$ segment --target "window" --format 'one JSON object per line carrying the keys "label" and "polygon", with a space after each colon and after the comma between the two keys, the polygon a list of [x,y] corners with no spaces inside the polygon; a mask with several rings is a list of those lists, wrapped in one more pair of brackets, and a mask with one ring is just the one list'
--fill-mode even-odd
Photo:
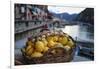
{"label": "window", "polygon": [[52,24],[49,24],[49,27],[52,27]]}
{"label": "window", "polygon": [[26,27],[30,26],[29,25],[27,21],[25,24],[26,24]]}

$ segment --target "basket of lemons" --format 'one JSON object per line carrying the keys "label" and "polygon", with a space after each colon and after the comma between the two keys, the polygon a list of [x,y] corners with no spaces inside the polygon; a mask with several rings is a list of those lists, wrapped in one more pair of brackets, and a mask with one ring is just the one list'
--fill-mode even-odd
{"label": "basket of lemons", "polygon": [[32,38],[28,38],[28,42],[27,40],[26,45],[25,47],[21,49],[23,56],[24,59],[26,63],[31,64],[47,63],[55,63],[66,62],[70,62],[73,58],[74,51],[75,47],[76,47],[75,42],[70,36],[62,32],[61,34],[61,32],[59,33],[55,32],[57,33],[48,32],[50,33],[43,34],[38,36],[34,38],[30,37]]}

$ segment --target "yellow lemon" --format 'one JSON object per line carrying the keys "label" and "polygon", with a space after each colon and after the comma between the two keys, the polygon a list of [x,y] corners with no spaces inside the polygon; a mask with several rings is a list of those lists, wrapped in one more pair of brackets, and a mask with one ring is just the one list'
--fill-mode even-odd
{"label": "yellow lemon", "polygon": [[54,36],[53,39],[54,41],[58,41],[58,36]]}
{"label": "yellow lemon", "polygon": [[67,44],[68,45],[72,47],[74,46],[74,43],[70,38]]}
{"label": "yellow lemon", "polygon": [[33,52],[34,51],[33,48],[31,48],[27,51],[26,52],[26,53],[29,57]]}
{"label": "yellow lemon", "polygon": [[71,48],[71,47],[67,45],[63,47],[67,50],[70,50]]}
{"label": "yellow lemon", "polygon": [[51,41],[48,42],[48,47],[50,47],[50,48],[55,46],[56,43],[55,42],[51,40]]}
{"label": "yellow lemon", "polygon": [[58,47],[62,47],[64,46],[60,43],[56,42],[55,46]]}
{"label": "yellow lemon", "polygon": [[44,55],[42,53],[34,51],[36,52],[32,53],[31,57],[33,58],[42,57]]}
{"label": "yellow lemon", "polygon": [[58,41],[61,42],[62,41],[62,37],[59,36]]}
{"label": "yellow lemon", "polygon": [[45,47],[43,51],[44,53],[48,51],[49,47]]}
{"label": "yellow lemon", "polygon": [[42,38],[42,42],[44,43],[44,46],[47,46],[48,43],[46,39],[44,38]]}
{"label": "yellow lemon", "polygon": [[67,37],[63,36],[65,37],[60,37],[59,40],[60,43],[64,45],[66,45],[68,41]]}
{"label": "yellow lemon", "polygon": [[47,39],[47,41],[49,41],[53,40],[53,37],[52,36],[48,36]]}
{"label": "yellow lemon", "polygon": [[26,52],[32,48],[31,44],[30,46],[29,44],[26,48]]}
{"label": "yellow lemon", "polygon": [[45,47],[43,42],[41,41],[37,41],[35,45],[35,50],[39,52],[42,52],[44,50],[44,46]]}

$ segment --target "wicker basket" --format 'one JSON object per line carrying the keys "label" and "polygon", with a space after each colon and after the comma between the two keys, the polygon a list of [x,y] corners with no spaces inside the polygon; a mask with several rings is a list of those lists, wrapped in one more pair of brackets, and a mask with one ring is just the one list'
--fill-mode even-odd
{"label": "wicker basket", "polygon": [[[50,49],[46,52],[45,52],[43,56],[38,58],[28,58],[25,53],[21,50],[22,52],[23,58],[27,65],[28,64],[39,64],[52,63],[56,63],[69,62],[72,60],[73,60],[74,52],[75,52],[75,48],[71,48],[70,50],[66,50],[65,48],[61,47],[57,46],[59,47],[52,48]],[[58,49],[58,52],[54,54],[53,55],[52,51],[55,50],[57,51]],[[60,49],[60,53],[59,51]]]}
{"label": "wicker basket", "polygon": [[[28,58],[25,53],[25,51],[24,53],[22,49],[21,49],[24,61],[27,63],[25,64],[39,64],[52,63],[56,63],[69,62],[73,60],[74,52],[75,54],[75,50],[76,44],[75,46],[74,44],[73,48],[72,48],[69,50],[68,50],[61,46],[57,46],[53,48],[51,48],[46,52],[44,53],[42,57],[36,58]],[[60,53],[59,51],[55,54],[52,53],[53,50],[60,50]],[[71,36],[69,36],[70,40],[71,38],[74,43],[75,44],[75,42]]]}

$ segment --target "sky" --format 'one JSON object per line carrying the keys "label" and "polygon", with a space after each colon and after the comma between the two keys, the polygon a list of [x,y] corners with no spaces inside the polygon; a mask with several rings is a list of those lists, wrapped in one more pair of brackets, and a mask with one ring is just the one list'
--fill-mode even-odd
{"label": "sky", "polygon": [[84,10],[86,8],[76,7],[65,7],[59,6],[61,7],[55,6],[48,6],[48,10],[55,13],[63,13],[68,12],[66,13],[72,14],[76,13],[77,14]]}

